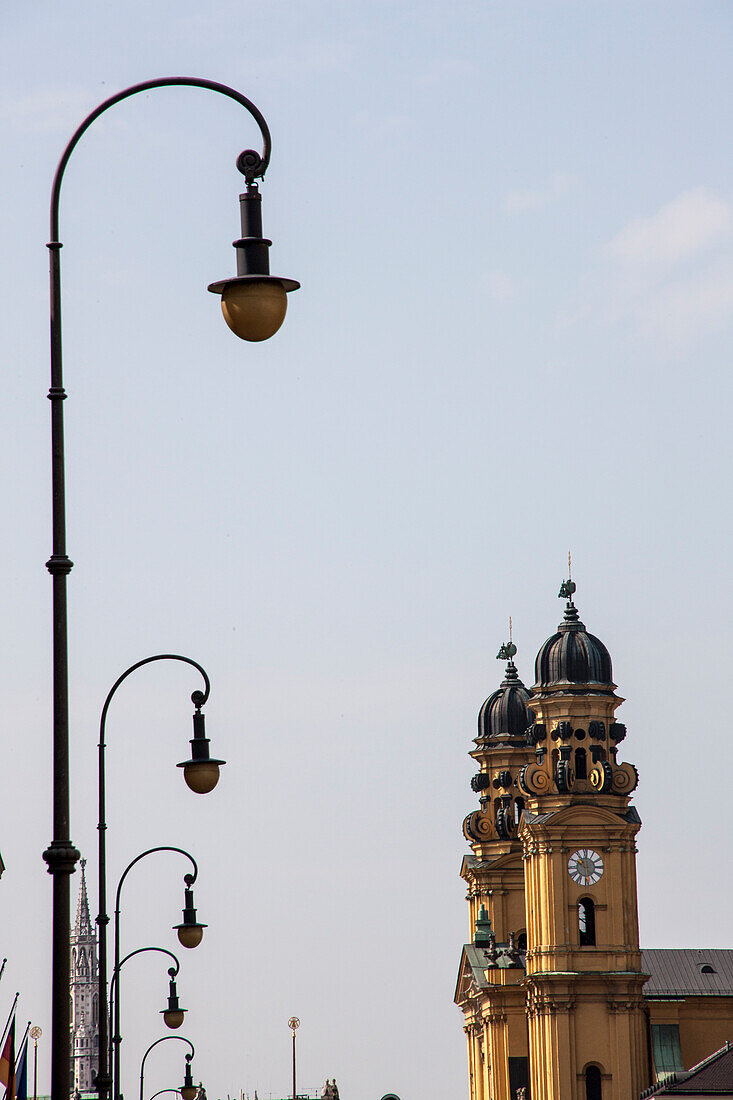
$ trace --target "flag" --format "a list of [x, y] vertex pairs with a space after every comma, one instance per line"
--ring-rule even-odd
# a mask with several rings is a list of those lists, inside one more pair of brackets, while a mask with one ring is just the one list
[[6, 1086], [6, 1096], [7, 1100], [14, 1100], [15, 1090], [15, 1018], [14, 1015], [3, 1050], [0, 1056], [0, 1083]]
[[28, 1043], [26, 1039], [16, 1069], [16, 1094], [17, 1100], [27, 1100], [27, 1057]]

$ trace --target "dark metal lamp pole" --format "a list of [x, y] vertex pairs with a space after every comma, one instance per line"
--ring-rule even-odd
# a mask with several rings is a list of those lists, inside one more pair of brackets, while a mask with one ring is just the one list
[[[52, 1045], [52, 1100], [68, 1100], [70, 1060], [69, 978], [70, 974], [70, 877], [80, 855], [70, 838], [68, 679], [67, 577], [72, 567], [66, 548], [66, 524], [63, 403], [66, 397], [63, 384], [59, 202], [63, 176], [72, 151], [89, 126], [110, 107], [135, 94], [165, 87], [188, 86], [211, 90], [241, 104], [258, 124], [263, 142], [262, 155], [247, 149], [236, 161], [248, 185], [242, 203], [242, 238], [236, 241], [238, 276], [211, 285], [210, 290], [222, 294], [222, 309], [228, 324], [243, 340], [263, 340], [277, 331], [285, 315], [285, 294], [299, 287], [297, 282], [270, 276], [268, 254], [270, 242], [261, 236], [257, 180], [263, 178], [270, 160], [271, 144], [269, 129], [259, 109], [241, 93], [220, 83], [197, 78], [173, 77], [150, 80], [130, 87], [104, 101], [83, 120], [70, 139], [59, 162], [53, 182], [50, 209], [50, 273], [51, 401], [52, 477], [52, 553], [46, 565], [53, 578], [53, 839], [43, 855], [53, 879]], [[101, 1072], [97, 1087], [103, 1100], [109, 1093], [110, 1079]], [[197, 751], [208, 749], [200, 734]], [[206, 759], [206, 752], [201, 757], [192, 752], [192, 762]], [[106, 1066], [100, 1048], [100, 1067]]]

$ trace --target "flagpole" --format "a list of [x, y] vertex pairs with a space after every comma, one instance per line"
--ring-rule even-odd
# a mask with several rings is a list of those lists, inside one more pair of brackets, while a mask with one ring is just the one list
[[0, 1042], [0, 1048], [2, 1048], [6, 1038], [19, 996], [19, 992], [16, 992], [6, 1024]]
[[23, 1037], [19, 1045], [18, 1050], [18, 1054], [16, 1058], [16, 1068], [18, 1064], [23, 1051], [23, 1047], [27, 1041], [28, 1033], [31, 1026], [31, 1021], [28, 1021]]
[[9, 1035], [10, 1049], [10, 1055], [8, 1075], [8, 1082], [5, 1095], [8, 1100], [15, 1100], [16, 1087], [15, 1068], [15, 1015], [11, 1023]]
[[42, 1034], [42, 1029], [38, 1026], [34, 1026], [31, 1031], [31, 1036], [34, 1040], [34, 1100], [37, 1100], [37, 1060], [38, 1056], [37, 1054], [38, 1040]]

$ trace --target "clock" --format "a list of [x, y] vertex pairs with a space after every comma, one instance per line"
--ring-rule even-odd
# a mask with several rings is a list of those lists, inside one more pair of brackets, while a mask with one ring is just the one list
[[599, 881], [604, 869], [602, 857], [593, 850], [584, 848], [573, 853], [568, 860], [568, 872], [575, 883], [582, 886], [593, 885]]

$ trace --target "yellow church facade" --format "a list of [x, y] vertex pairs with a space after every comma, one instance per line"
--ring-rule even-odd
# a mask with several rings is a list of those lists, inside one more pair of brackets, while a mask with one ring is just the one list
[[622, 700], [615, 692], [610, 654], [600, 640], [586, 631], [573, 602], [575, 584], [568, 580], [559, 592], [567, 601], [563, 622], [537, 653], [534, 687], [527, 691], [516, 673], [514, 644], [503, 645], [498, 656], [508, 660], [504, 681], [481, 707], [473, 756], [479, 768], [471, 783], [480, 804], [464, 821], [464, 834], [471, 848], [460, 870], [468, 888], [471, 942], [462, 951], [456, 994], [468, 1042], [470, 1100], [638, 1100], [644, 1090], [707, 1057], [733, 1037], [733, 951], [640, 951], [637, 911], [636, 838], [641, 822], [630, 798], [639, 780], [634, 766], [619, 759], [626, 728], [615, 717]]

